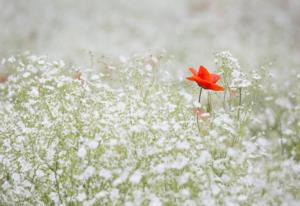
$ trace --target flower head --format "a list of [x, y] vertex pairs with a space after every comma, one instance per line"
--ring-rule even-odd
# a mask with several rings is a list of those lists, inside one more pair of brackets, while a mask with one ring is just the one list
[[218, 74], [209, 73], [207, 69], [203, 66], [200, 66], [198, 72], [193, 68], [189, 68], [189, 69], [193, 75], [189, 77], [186, 78], [191, 81], [195, 81], [199, 86], [205, 89], [217, 91], [224, 91], [224, 87], [220, 86], [216, 84], [218, 80], [219, 80], [221, 76]]
[[8, 80], [8, 76], [3, 74], [0, 74], [0, 83], [4, 83]]

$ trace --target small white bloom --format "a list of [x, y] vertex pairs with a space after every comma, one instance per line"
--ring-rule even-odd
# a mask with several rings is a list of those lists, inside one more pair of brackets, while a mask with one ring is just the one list
[[83, 158], [85, 157], [87, 153], [85, 147], [83, 146], [81, 146], [78, 151], [77, 153], [78, 157]]
[[99, 173], [99, 177], [100, 176], [106, 179], [107, 179], [107, 180], [112, 178], [112, 175], [110, 171], [106, 169], [102, 169]]
[[85, 200], [86, 198], [86, 194], [84, 193], [79, 193], [76, 198], [77, 200], [81, 202]]
[[55, 202], [55, 203], [59, 203], [59, 197], [57, 193], [53, 192], [51, 192], [49, 196], [51, 200]]
[[211, 160], [212, 157], [211, 156], [209, 152], [205, 150], [201, 152], [198, 159], [197, 158], [197, 163], [201, 165], [202, 165]]
[[21, 174], [15, 173], [12, 174], [12, 180], [13, 178], [14, 182], [19, 183], [21, 178], [20, 175]]
[[235, 88], [242, 88], [249, 87], [251, 84], [251, 82], [247, 79], [245, 74], [238, 70], [233, 70], [232, 75], [232, 80], [230, 84], [230, 87]]
[[150, 201], [150, 202], [149, 206], [161, 206], [162, 204], [159, 198], [156, 197], [152, 197]]
[[183, 150], [188, 149], [190, 148], [190, 144], [186, 141], [180, 141], [176, 143], [176, 148], [179, 149]]
[[14, 63], [16, 60], [14, 56], [9, 57], [7, 60], [9, 63]]
[[25, 72], [23, 75], [24, 78], [26, 78], [30, 76], [31, 74], [29, 72]]
[[93, 140], [89, 140], [87, 143], [87, 146], [91, 149], [96, 149], [98, 147], [99, 143], [97, 141]]
[[220, 189], [216, 184], [212, 184], [211, 187], [212, 193], [215, 195], [219, 194], [220, 190]]
[[118, 178], [114, 180], [112, 184], [114, 185], [112, 186], [117, 186], [123, 183], [127, 180], [129, 174], [128, 171], [124, 171], [121, 175], [121, 176], [118, 177]]
[[38, 97], [39, 96], [39, 92], [37, 88], [36, 87], [32, 87], [30, 93], [29, 92], [30, 96], [34, 97]]
[[134, 184], [138, 184], [140, 181], [142, 177], [142, 173], [138, 170], [136, 171], [135, 172], [130, 178], [129, 181]]
[[2, 185], [3, 190], [7, 190], [11, 188], [11, 186], [9, 182], [5, 181]]
[[110, 196], [111, 200], [117, 200], [119, 196], [119, 190], [117, 189], [112, 189], [111, 193], [110, 191]]
[[39, 177], [43, 177], [44, 176], [44, 172], [42, 170], [38, 169], [36, 172], [36, 176]]
[[165, 165], [163, 164], [159, 164], [157, 165], [152, 169], [155, 171], [155, 172], [160, 174], [164, 173], [165, 169]]

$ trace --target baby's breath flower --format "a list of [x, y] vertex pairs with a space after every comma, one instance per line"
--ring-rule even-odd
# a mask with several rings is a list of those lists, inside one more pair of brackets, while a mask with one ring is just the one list
[[223, 70], [225, 71], [228, 70], [230, 72], [234, 70], [240, 70], [240, 65], [237, 59], [233, 57], [231, 53], [228, 51], [221, 51], [223, 52], [216, 53], [215, 56], [215, 64]]
[[[298, 196], [300, 166], [296, 159], [297, 149], [290, 150], [292, 158], [282, 154], [278, 147], [277, 134], [283, 135], [281, 143], [288, 146], [291, 140], [297, 140], [297, 125], [299, 121], [291, 112], [299, 112], [294, 108], [297, 95], [278, 98], [268, 93], [275, 101], [274, 108], [265, 109], [260, 115], [249, 114], [253, 122], [242, 123], [235, 118], [230, 111], [218, 110], [205, 114], [206, 120], [201, 123], [200, 135], [194, 123], [195, 115], [191, 112], [193, 99], [182, 83], [163, 80], [162, 64], [163, 56], [146, 54], [109, 62], [101, 74], [90, 71], [80, 70], [80, 76], [75, 76], [77, 69], [68, 66], [62, 61], [51, 61], [44, 57], [30, 55], [20, 56], [2, 62], [1, 67], [9, 71], [8, 80], [0, 85], [0, 204], [5, 205], [90, 205], [166, 205], [170, 204], [187, 205], [275, 205], [300, 201]], [[244, 79], [243, 75], [238, 74], [240, 67], [236, 59], [227, 51], [217, 55], [219, 65], [231, 72], [236, 79]], [[236, 81], [232, 86], [252, 88], [246, 81]], [[282, 115], [282, 120], [273, 114], [276, 108], [282, 110], [288, 115]], [[278, 133], [273, 129], [276, 124], [281, 125]], [[196, 110], [201, 105], [195, 104]], [[268, 105], [273, 102], [269, 98]], [[255, 122], [260, 126], [255, 128]]]

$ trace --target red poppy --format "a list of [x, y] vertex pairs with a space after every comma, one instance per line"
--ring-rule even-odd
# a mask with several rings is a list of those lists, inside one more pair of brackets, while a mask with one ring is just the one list
[[8, 79], [8, 75], [2, 74], [0, 74], [0, 83], [5, 83]]
[[78, 80], [79, 80], [83, 85], [84, 81], [82, 78], [82, 73], [80, 71], [76, 71], [75, 75], [75, 79]]
[[199, 86], [205, 89], [217, 91], [224, 91], [224, 87], [220, 86], [216, 84], [218, 80], [219, 80], [221, 76], [218, 74], [209, 73], [207, 69], [203, 66], [200, 66], [198, 72], [193, 68], [189, 68], [189, 69], [193, 75], [194, 76], [187, 77], [187, 79], [191, 81], [195, 81]]
[[197, 117], [198, 118], [202, 120], [206, 120], [209, 116], [209, 112], [208, 114], [203, 108], [193, 108], [192, 111]]

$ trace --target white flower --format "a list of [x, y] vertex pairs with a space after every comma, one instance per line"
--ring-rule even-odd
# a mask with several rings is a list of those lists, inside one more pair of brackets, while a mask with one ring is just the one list
[[95, 174], [95, 170], [96, 171], [94, 167], [92, 166], [88, 166], [85, 170], [79, 177], [80, 180], [86, 180]]
[[36, 87], [32, 87], [30, 93], [29, 92], [30, 96], [34, 97], [38, 97], [39, 96], [39, 92], [37, 88]]
[[107, 180], [112, 178], [112, 174], [109, 170], [105, 169], [103, 169], [99, 172], [99, 176], [103, 177], [103, 178], [107, 179]]
[[26, 78], [30, 76], [32, 74], [29, 72], [25, 72], [23, 75], [24, 78]]
[[12, 180], [13, 178], [14, 182], [19, 183], [21, 178], [20, 175], [21, 174], [15, 173], [12, 174]]
[[92, 149], [96, 149], [98, 147], [99, 143], [97, 141], [93, 140], [88, 140], [90, 141], [86, 141], [88, 142], [86, 143], [89, 148]]
[[6, 60], [10, 63], [14, 63], [16, 60], [17, 59], [13, 56], [10, 57]]
[[83, 158], [86, 156], [87, 152], [84, 146], [81, 146], [78, 151], [77, 153], [78, 157]]
[[79, 202], [81, 202], [85, 200], [86, 198], [86, 194], [84, 193], [79, 193], [76, 198]]
[[235, 70], [239, 70], [240, 68], [240, 66], [238, 60], [232, 56], [232, 54], [228, 51], [224, 51], [215, 54], [215, 62], [217, 65], [225, 70], [228, 69], [230, 71]]
[[44, 172], [42, 170], [38, 169], [36, 172], [36, 176], [39, 177], [43, 177], [44, 176]]
[[149, 206], [161, 206], [162, 204], [159, 198], [158, 198], [154, 196], [154, 197], [151, 198]]
[[245, 74], [238, 70], [233, 70], [232, 75], [232, 79], [230, 85], [231, 88], [242, 88], [249, 87], [251, 84], [251, 82], [246, 78]]
[[176, 148], [184, 150], [185, 149], [189, 149], [190, 148], [190, 144], [186, 141], [180, 141], [176, 143]]
[[133, 175], [130, 177], [129, 181], [134, 184], [138, 184], [140, 181], [142, 177], [142, 173], [138, 170], [136, 171], [135, 171]]
[[111, 193], [110, 191], [110, 196], [111, 200], [113, 200], [114, 201], [118, 199], [119, 195], [119, 190], [117, 189], [112, 189]]

